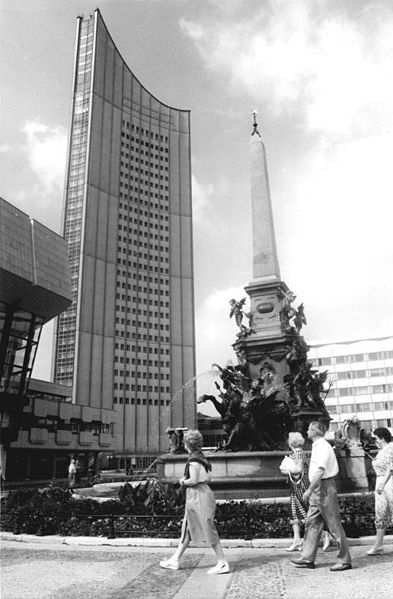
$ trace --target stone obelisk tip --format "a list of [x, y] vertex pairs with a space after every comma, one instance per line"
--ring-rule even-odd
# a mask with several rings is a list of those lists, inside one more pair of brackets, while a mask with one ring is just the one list
[[258, 113], [255, 109], [252, 113], [253, 119], [253, 129], [250, 142], [251, 192], [253, 235], [253, 279], [260, 281], [275, 281], [280, 280], [280, 275], [276, 245], [267, 165], [265, 148], [259, 131], [256, 117]]
[[252, 114], [253, 118], [253, 129], [251, 135], [252, 136], [256, 134], [260, 137], [261, 137], [258, 127], [257, 121], [256, 119], [258, 112], [254, 109], [251, 114]]

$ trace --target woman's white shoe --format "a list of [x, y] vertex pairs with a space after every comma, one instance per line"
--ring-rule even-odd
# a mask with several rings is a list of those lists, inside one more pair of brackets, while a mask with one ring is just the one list
[[297, 551], [301, 551], [302, 547], [302, 542], [299, 542], [295, 543], [294, 541], [290, 547], [286, 548], [286, 551], [291, 552]]
[[207, 574], [221, 574], [228, 573], [230, 572], [230, 568], [228, 562], [218, 562], [215, 567], [210, 568], [207, 572]]
[[179, 561], [178, 561], [171, 558], [167, 560], [160, 561], [159, 565], [163, 568], [168, 569], [178, 570], [179, 568]]
[[382, 555], [384, 552], [383, 548], [373, 548], [367, 551], [368, 556], [369, 555]]
[[326, 552], [333, 544], [333, 537], [330, 535], [325, 535], [322, 551]]

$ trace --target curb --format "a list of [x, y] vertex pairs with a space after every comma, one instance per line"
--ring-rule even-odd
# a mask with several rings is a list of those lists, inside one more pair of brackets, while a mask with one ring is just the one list
[[[153, 538], [121, 538], [93, 537], [63, 537], [55, 535], [45, 536], [39, 536], [24, 534], [17, 535], [9, 532], [2, 532], [0, 535], [0, 541], [14, 541], [24, 543], [54, 544], [93, 546], [117, 546], [122, 547], [126, 546], [135, 547], [176, 547], [178, 544], [178, 539]], [[241, 539], [221, 539], [222, 546], [225, 548], [275, 548], [279, 549], [287, 547], [292, 539], [288, 538], [272, 539], [267, 539], [266, 538], [249, 540]], [[348, 538], [348, 544], [351, 546], [363, 546], [372, 545], [375, 539], [373, 535], [359, 538]], [[393, 535], [386, 535], [384, 539], [384, 544], [393, 544]], [[207, 548], [206, 544], [200, 547]]]

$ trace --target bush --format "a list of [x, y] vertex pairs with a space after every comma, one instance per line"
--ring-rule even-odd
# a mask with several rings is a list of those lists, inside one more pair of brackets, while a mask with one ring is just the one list
[[216, 515], [216, 520], [219, 533], [223, 538], [274, 538], [287, 537], [292, 534], [292, 530], [289, 520], [289, 506], [280, 504], [264, 504], [253, 501], [242, 501], [240, 502], [232, 502], [222, 503], [217, 506]]
[[[77, 535], [90, 536], [151, 536], [175, 538], [179, 536], [184, 509], [184, 493], [175, 485], [151, 479], [147, 484], [142, 483], [134, 488], [126, 483], [119, 494], [120, 501], [110, 501], [99, 503], [91, 499], [74, 500], [68, 490], [52, 487], [39, 490], [23, 489], [10, 492], [8, 496], [2, 499], [2, 517], [1, 529], [7, 531], [40, 535], [57, 534], [67, 536]], [[229, 502], [217, 504], [216, 523], [221, 538], [282, 538], [291, 536], [289, 505], [277, 504], [263, 504], [256, 501]], [[374, 534], [374, 496], [370, 495], [340, 497], [340, 503], [343, 525], [349, 538]]]
[[22, 489], [11, 492], [6, 498], [2, 500], [2, 510], [3, 516], [1, 525], [3, 530], [10, 530], [17, 534], [22, 533], [44, 535], [57, 534], [59, 527], [64, 519], [70, 516], [72, 509], [71, 497], [69, 491], [54, 487], [50, 487], [38, 490]]
[[177, 483], [164, 483], [153, 478], [142, 481], [137, 485], [133, 486], [127, 483], [120, 489], [119, 494], [120, 502], [125, 506], [133, 510], [134, 513], [141, 514], [166, 514], [176, 512], [184, 506], [185, 496], [184, 490]]

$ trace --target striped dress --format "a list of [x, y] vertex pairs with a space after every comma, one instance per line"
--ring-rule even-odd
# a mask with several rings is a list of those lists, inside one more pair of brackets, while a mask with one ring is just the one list
[[293, 475], [289, 474], [290, 496], [291, 524], [304, 524], [308, 509], [308, 502], [303, 500], [303, 495], [309, 485], [308, 475], [306, 466], [304, 453], [301, 448], [293, 448], [291, 456], [294, 460], [302, 469], [301, 474], [297, 475]]

